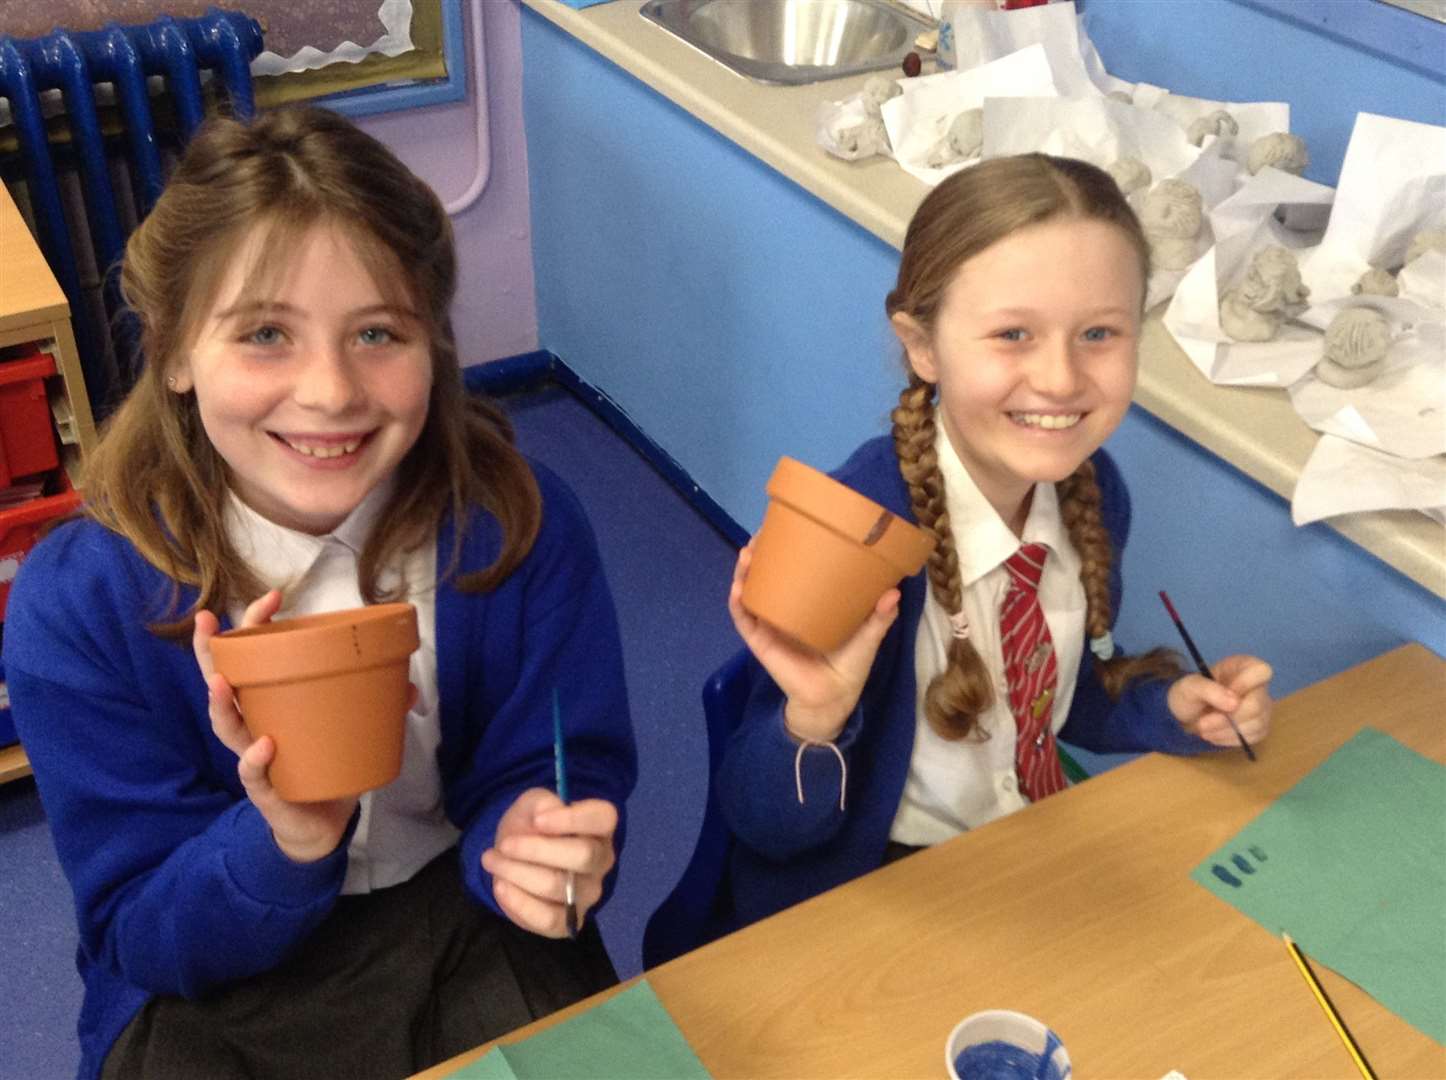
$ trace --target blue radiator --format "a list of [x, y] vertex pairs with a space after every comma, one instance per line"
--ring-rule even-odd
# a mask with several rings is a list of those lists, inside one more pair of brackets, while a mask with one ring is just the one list
[[[103, 288], [102, 308], [86, 300], [57, 171], [73, 167], [80, 177], [86, 220], [74, 224], [93, 249], [102, 279], [109, 278], [123, 251], [129, 222], [144, 216], [158, 196], [165, 178], [148, 80], [158, 76], [175, 105], [178, 141], [186, 141], [204, 116], [203, 82], [212, 75], [226, 91], [232, 114], [247, 118], [254, 110], [249, 63], [263, 50], [260, 24], [243, 14], [213, 8], [194, 20], [165, 17], [144, 25], [124, 26], [113, 23], [98, 31], [57, 30], [40, 38], [20, 39], [0, 34], [0, 95], [9, 102], [40, 246], [70, 304], [88, 392], [98, 419], [113, 407], [125, 387], [113, 385], [112, 357], [129, 360], [129, 348], [110, 341], [117, 302], [113, 287]], [[124, 130], [123, 155], [128, 167], [132, 206], [123, 208], [112, 181], [107, 157], [116, 152], [103, 141], [96, 97], [96, 84], [112, 85]], [[63, 154], [51, 145], [42, 113], [41, 93], [59, 89], [71, 139]]]

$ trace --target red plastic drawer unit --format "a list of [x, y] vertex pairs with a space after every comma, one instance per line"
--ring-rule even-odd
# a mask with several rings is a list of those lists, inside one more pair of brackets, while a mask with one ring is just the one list
[[10, 486], [16, 479], [49, 471], [57, 467], [59, 462], [44, 379], [55, 374], [56, 368], [52, 357], [36, 349], [21, 358], [0, 361], [0, 487]]
[[71, 512], [79, 507], [82, 500], [79, 491], [68, 490], [56, 495], [32, 500], [10, 509], [0, 510], [0, 621], [3, 621], [10, 587], [26, 554], [35, 543], [43, 526], [48, 522]]

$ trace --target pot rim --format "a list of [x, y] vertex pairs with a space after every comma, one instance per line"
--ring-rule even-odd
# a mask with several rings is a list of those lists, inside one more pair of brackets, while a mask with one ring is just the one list
[[350, 670], [359, 672], [405, 661], [420, 644], [415, 606], [406, 602], [381, 604], [285, 619], [259, 626], [229, 630], [212, 639], [211, 648], [216, 667], [234, 688], [313, 678]]
[[927, 532], [827, 474], [794, 458], [782, 456], [767, 484], [766, 493], [773, 499], [882, 558], [900, 571], [901, 576], [911, 576], [919, 571], [935, 547], [935, 540]]

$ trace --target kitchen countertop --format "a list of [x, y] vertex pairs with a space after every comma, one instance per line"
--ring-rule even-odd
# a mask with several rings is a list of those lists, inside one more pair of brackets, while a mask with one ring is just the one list
[[[527, 6], [896, 249], [901, 246], [909, 219], [928, 189], [886, 158], [849, 163], [829, 156], [814, 143], [814, 118], [819, 101], [842, 99], [862, 87], [868, 75], [794, 87], [758, 84], [735, 74], [638, 14], [644, 0], [615, 0], [577, 11], [558, 0], [521, 0]], [[1217, 386], [1200, 374], [1163, 326], [1156, 310], [1145, 323], [1135, 403], [1289, 501], [1294, 485], [1319, 436], [1298, 417], [1284, 390]], [[1440, 524], [1415, 511], [1385, 511], [1328, 518], [1327, 524], [1439, 597], [1446, 597], [1446, 534]]]

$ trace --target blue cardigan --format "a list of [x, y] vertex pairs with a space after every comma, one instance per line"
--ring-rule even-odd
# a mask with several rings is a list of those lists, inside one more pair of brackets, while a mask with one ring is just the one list
[[[832, 752], [824, 747], [805, 750], [801, 769], [806, 803], [797, 803], [794, 770], [797, 745], [782, 723], [783, 694], [751, 656], [745, 669], [751, 686], [744, 714], [738, 719], [717, 778], [720, 808], [735, 838], [729, 871], [733, 925], [745, 925], [879, 867], [906, 782], [916, 729], [914, 644], [926, 594], [925, 572], [902, 581], [899, 615], [881, 645], [858, 705], [836, 742], [849, 764], [846, 811], [839, 811], [840, 768]], [[1107, 698], [1087, 646], [1082, 655], [1076, 691], [1060, 738], [1096, 752], [1161, 750], [1195, 754], [1212, 746], [1181, 728], [1166, 708], [1167, 682], [1134, 683], [1117, 703]], [[833, 476], [906, 520], [915, 520], [889, 436], [865, 442]], [[1121, 593], [1120, 560], [1129, 529], [1130, 505], [1123, 479], [1103, 449], [1094, 456], [1104, 521], [1116, 548], [1109, 581], [1113, 612], [1118, 612]]]
[[[88, 520], [77, 520], [47, 536], [24, 561], [9, 598], [3, 656], [15, 721], [34, 771], [62, 867], [74, 892], [80, 939], [76, 961], [86, 988], [79, 1025], [82, 1077], [98, 1077], [106, 1054], [125, 1025], [154, 994], [196, 997], [275, 966], [328, 916], [345, 877], [347, 836], [333, 855], [312, 864], [295, 865], [280, 852], [238, 781], [235, 756], [211, 734], [205, 686], [189, 644], [162, 641], [144, 628], [164, 611], [171, 583], [119, 536]], [[436, 639], [442, 737], [437, 755], [447, 816], [463, 833], [459, 844], [464, 880], [476, 900], [498, 910], [479, 855], [492, 843], [498, 819], [524, 789], [553, 786], [552, 692], [558, 689], [568, 730], [572, 797], [599, 797], [622, 809], [636, 779], [636, 762], [615, 613], [589, 524], [574, 496], [553, 473], [533, 464], [544, 502], [541, 531], [528, 557], [493, 592], [467, 594], [444, 581], [436, 594]], [[468, 521], [460, 567], [476, 570], [492, 563], [501, 545], [497, 520], [479, 510]], [[438, 530], [438, 567], [448, 566], [454, 534], [450, 520]], [[195, 600], [195, 590], [181, 590], [182, 611]]]

